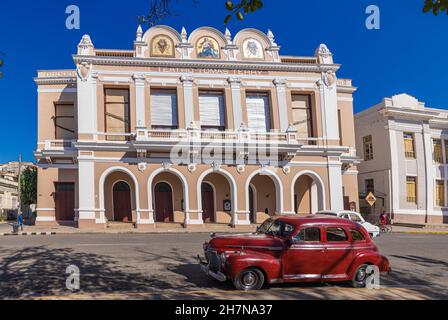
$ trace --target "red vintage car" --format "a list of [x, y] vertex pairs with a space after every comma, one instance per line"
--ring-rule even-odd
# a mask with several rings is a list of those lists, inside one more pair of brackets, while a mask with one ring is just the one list
[[213, 236], [211, 240], [204, 243], [205, 260], [198, 256], [201, 267], [206, 274], [220, 281], [232, 280], [235, 287], [241, 290], [254, 290], [262, 288], [265, 283], [306, 282], [322, 281], [320, 282], [351, 281], [354, 287], [365, 287], [367, 278], [377, 265], [377, 271], [382, 273], [391, 271], [388, 259], [379, 253], [377, 247], [373, 242], [367, 232], [360, 224], [341, 218], [316, 215], [306, 217], [290, 216], [283, 216], [266, 220], [258, 229], [256, 233], [248, 234]]

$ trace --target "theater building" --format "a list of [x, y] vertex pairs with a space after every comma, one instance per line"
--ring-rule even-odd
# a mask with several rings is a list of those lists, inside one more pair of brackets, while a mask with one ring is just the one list
[[144, 32], [138, 28], [132, 50], [97, 49], [88, 35], [84, 36], [77, 47], [73, 70], [41, 70], [35, 79], [38, 89], [38, 143], [35, 154], [38, 164], [38, 193], [37, 224], [70, 223], [82, 228], [103, 228], [112, 223], [132, 223], [138, 228], [152, 228], [172, 223], [188, 227], [205, 227], [209, 224], [227, 224], [235, 227], [261, 222], [269, 216], [291, 214], [307, 214], [326, 209], [357, 208], [358, 195], [357, 172], [352, 96], [355, 90], [349, 79], [337, 79], [338, 64], [333, 63], [333, 55], [325, 45], [320, 45], [311, 57], [283, 56], [272, 32], [264, 33], [254, 29], [245, 29], [232, 36], [228, 29], [224, 33], [209, 27], [199, 28], [188, 34], [184, 28], [180, 33], [168, 26], [155, 26]]
[[[448, 204], [447, 200], [448, 172], [448, 110], [427, 107], [425, 103], [407, 94], [401, 94], [386, 98], [379, 103], [355, 115], [356, 136], [359, 155], [364, 159], [358, 167], [361, 211], [367, 214], [377, 216], [384, 210], [390, 213], [394, 223], [425, 225], [435, 225], [448, 223]], [[371, 192], [378, 199], [371, 208], [363, 199]]]

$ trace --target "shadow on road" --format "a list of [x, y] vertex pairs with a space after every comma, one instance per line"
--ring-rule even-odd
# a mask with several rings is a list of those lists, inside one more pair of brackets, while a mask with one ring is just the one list
[[[81, 289], [78, 293], [93, 298], [110, 294], [119, 294], [119, 298], [158, 299], [347, 299], [380, 299], [405, 298], [398, 295], [392, 295], [386, 290], [377, 290], [373, 293], [369, 290], [349, 289], [346, 284], [329, 285], [320, 283], [314, 284], [289, 284], [270, 286], [265, 290], [254, 292], [239, 292], [234, 290], [230, 282], [220, 283], [206, 277], [199, 269], [193, 256], [179, 249], [168, 250], [162, 254], [153, 253], [148, 250], [138, 250], [138, 261], [145, 267], [139, 269], [132, 265], [123, 265], [123, 261], [110, 256], [76, 251], [68, 248], [48, 248], [44, 246], [37, 246], [18, 249], [1, 248], [0, 267], [0, 296], [4, 299], [34, 298], [45, 297], [63, 297], [74, 293], [66, 289], [66, 268], [70, 265], [78, 265], [81, 275]], [[424, 298], [443, 298], [440, 289], [435, 288], [434, 284], [409, 273], [398, 272], [392, 274], [384, 284], [418, 283], [420, 287], [416, 291]], [[157, 265], [158, 269], [151, 273], [145, 271], [146, 266]]]

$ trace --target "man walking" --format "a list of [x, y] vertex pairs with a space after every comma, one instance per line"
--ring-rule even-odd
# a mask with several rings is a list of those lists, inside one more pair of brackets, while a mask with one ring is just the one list
[[23, 214], [21, 210], [19, 209], [18, 213], [17, 218], [18, 225], [21, 231], [23, 231]]

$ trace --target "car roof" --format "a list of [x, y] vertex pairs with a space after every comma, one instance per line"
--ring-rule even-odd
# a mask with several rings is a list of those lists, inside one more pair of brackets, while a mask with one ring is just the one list
[[334, 216], [323, 215], [317, 214], [312, 215], [304, 216], [293, 215], [289, 215], [279, 216], [272, 219], [280, 221], [298, 226], [309, 224], [323, 225], [324, 224], [334, 224], [344, 226], [357, 226], [357, 223], [349, 220]]

